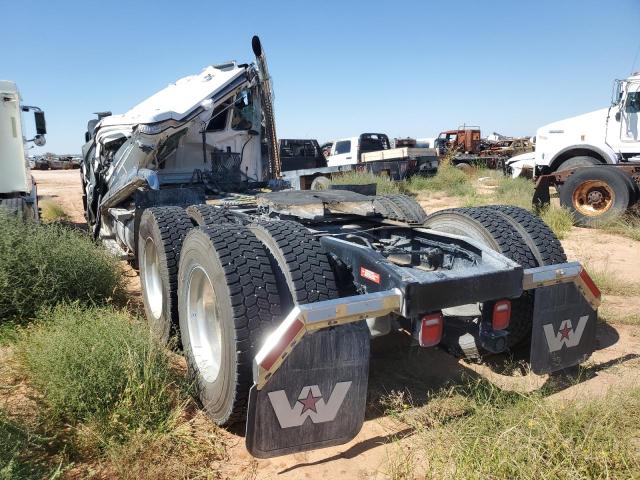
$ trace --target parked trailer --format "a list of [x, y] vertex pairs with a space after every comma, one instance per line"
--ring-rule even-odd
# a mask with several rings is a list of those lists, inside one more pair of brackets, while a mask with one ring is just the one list
[[[246, 422], [246, 448], [257, 457], [268, 457], [346, 443], [358, 433], [364, 420], [369, 364], [370, 338], [396, 331], [408, 332], [416, 345], [425, 348], [441, 345], [454, 354], [477, 359], [519, 346], [530, 347], [532, 370], [539, 373], [559, 370], [586, 361], [594, 348], [599, 291], [580, 264], [567, 261], [559, 241], [540, 219], [517, 207], [497, 206], [448, 210], [427, 216], [414, 199], [401, 195], [364, 195], [346, 190], [260, 192], [266, 182], [279, 178], [278, 144], [274, 142], [266, 159], [259, 137], [275, 138], [271, 85], [259, 39], [252, 39], [257, 64], [209, 66], [201, 74], [181, 79], [123, 115], [105, 117], [87, 130], [82, 171], [88, 222], [94, 234], [139, 265], [143, 304], [152, 331], [161, 342], [179, 332], [195, 394], [208, 414], [219, 426]], [[227, 194], [204, 195], [225, 187]]]
[[555, 187], [559, 194], [560, 204], [571, 211], [576, 225], [591, 227], [604, 223], [624, 213], [635, 205], [640, 198], [640, 162], [628, 162], [614, 165], [606, 164], [566, 169], [537, 177], [533, 200], [534, 207], [547, 206], [550, 202], [550, 187]]

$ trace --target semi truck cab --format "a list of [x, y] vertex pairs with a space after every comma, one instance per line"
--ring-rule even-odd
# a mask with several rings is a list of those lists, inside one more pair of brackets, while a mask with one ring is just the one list
[[[0, 80], [0, 206], [26, 219], [37, 219], [38, 215], [36, 186], [30, 172], [30, 167], [25, 152], [27, 143], [31, 142], [38, 146], [43, 146], [45, 142], [46, 127], [44, 113], [39, 107], [23, 105], [21, 97], [16, 85], [13, 81]], [[22, 112], [34, 111], [34, 115], [36, 135], [31, 139], [27, 139], [24, 134]]]
[[545, 125], [537, 130], [534, 160], [537, 174], [545, 174], [577, 167], [598, 164], [614, 164], [640, 158], [640, 135], [638, 129], [638, 114], [640, 110], [640, 71], [624, 80], [615, 80], [611, 105], [605, 108]]

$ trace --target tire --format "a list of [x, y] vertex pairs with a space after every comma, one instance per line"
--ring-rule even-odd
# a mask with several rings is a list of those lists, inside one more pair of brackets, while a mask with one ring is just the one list
[[257, 350], [280, 317], [279, 293], [268, 256], [259, 240], [246, 227], [234, 225], [220, 225], [216, 227], [195, 227], [185, 238], [179, 267], [178, 294], [180, 329], [189, 378], [193, 381], [196, 395], [208, 415], [219, 425], [230, 425], [245, 420], [249, 390], [253, 383], [252, 363]]
[[328, 190], [331, 184], [331, 182], [328, 177], [322, 176], [318, 176], [312, 180], [312, 182], [310, 186], [310, 190]]
[[[440, 211], [430, 215], [425, 223], [425, 227], [444, 232], [467, 236], [478, 241], [509, 258], [525, 268], [529, 268], [538, 266], [535, 256], [517, 228], [516, 229], [504, 214], [489, 208], [461, 208]], [[512, 348], [528, 341], [531, 335], [533, 314], [533, 302], [534, 298], [532, 292], [524, 292], [520, 298], [511, 300], [511, 320], [508, 329], [508, 346]]]
[[151, 332], [158, 341], [166, 345], [178, 326], [177, 281], [180, 253], [185, 236], [194, 227], [189, 217], [181, 207], [165, 206], [146, 209], [141, 216], [138, 231], [138, 252], [140, 280], [143, 300], [146, 315]]
[[594, 227], [624, 213], [635, 200], [635, 186], [625, 174], [613, 167], [604, 166], [599, 168], [580, 169], [568, 177], [560, 190], [560, 204], [568, 209], [574, 214], [574, 223], [579, 226]]
[[473, 170], [473, 168], [471, 164], [464, 162], [460, 162], [455, 165], [456, 168], [468, 174], [472, 172]]
[[538, 266], [542, 266], [567, 262], [567, 258], [561, 243], [550, 228], [546, 224], [543, 220], [523, 208], [509, 205], [491, 205], [484, 208], [496, 210], [505, 216], [519, 232], [531, 250], [537, 261]]
[[338, 298], [338, 290], [334, 273], [332, 269], [326, 252], [317, 239], [304, 226], [292, 221], [258, 221], [247, 226], [265, 247], [269, 255], [281, 295], [281, 302], [283, 313], [287, 313], [295, 304], [304, 304]]
[[384, 218], [411, 224], [415, 224], [422, 225], [426, 220], [428, 216], [421, 206], [412, 198], [401, 194], [390, 194], [392, 195], [375, 196], [373, 204], [375, 211], [381, 214]]
[[593, 157], [589, 156], [574, 156], [576, 157], [571, 157], [563, 161], [556, 169], [556, 171], [562, 171], [571, 169], [579, 167], [589, 167], [597, 165], [602, 164], [599, 160]]
[[200, 204], [198, 205], [192, 205], [187, 208], [186, 211], [190, 218], [199, 226], [216, 226], [222, 224], [239, 224], [241, 225], [245, 223], [241, 217], [232, 213], [227, 209], [205, 204]]

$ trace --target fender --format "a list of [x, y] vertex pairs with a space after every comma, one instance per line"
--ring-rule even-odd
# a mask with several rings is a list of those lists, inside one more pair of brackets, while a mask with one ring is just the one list
[[576, 156], [595, 156], [603, 160], [608, 164], [618, 164], [618, 154], [610, 147], [604, 143], [599, 145], [589, 144], [576, 144], [565, 147], [557, 152], [555, 154], [549, 164], [552, 171], [553, 171], [566, 159]]

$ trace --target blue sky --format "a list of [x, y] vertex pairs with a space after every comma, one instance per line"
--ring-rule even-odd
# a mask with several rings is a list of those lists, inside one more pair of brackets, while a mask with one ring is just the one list
[[[314, 137], [322, 141], [377, 130], [393, 136], [427, 137], [463, 123], [481, 125], [484, 135], [493, 131], [514, 135], [533, 134], [539, 125], [608, 105], [613, 79], [628, 76], [640, 44], [640, 0], [583, 1], [470, 1], [447, 2], [413, 1], [378, 2], [231, 1], [123, 2], [0, 0], [2, 56], [0, 78], [16, 80], [26, 103], [40, 106], [47, 112], [48, 142], [42, 151], [79, 152], [87, 121], [94, 111], [109, 109], [118, 114], [180, 77], [200, 71], [206, 65], [236, 58], [240, 63], [253, 60], [250, 44], [252, 34], [260, 34], [275, 83], [277, 124], [279, 137]], [[640, 58], [634, 68], [640, 71]]]

